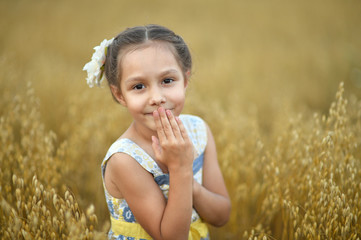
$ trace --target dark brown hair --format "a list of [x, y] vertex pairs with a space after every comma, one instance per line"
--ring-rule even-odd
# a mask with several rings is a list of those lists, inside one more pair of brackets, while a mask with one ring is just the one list
[[107, 54], [105, 64], [105, 75], [109, 84], [120, 88], [119, 79], [121, 75], [119, 64], [121, 59], [122, 53], [133, 47], [151, 42], [165, 43], [169, 44], [174, 51], [173, 52], [184, 74], [189, 71], [191, 71], [192, 63], [191, 55], [188, 47], [182, 38], [169, 29], [159, 25], [152, 25], [140, 26], [129, 28], [117, 35], [107, 49]]

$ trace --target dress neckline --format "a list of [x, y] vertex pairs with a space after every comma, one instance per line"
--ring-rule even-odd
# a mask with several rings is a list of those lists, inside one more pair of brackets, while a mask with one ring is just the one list
[[136, 143], [132, 140], [128, 138], [120, 138], [116, 141], [120, 141], [124, 140], [127, 141], [136, 146], [136, 148], [140, 150], [141, 152], [145, 154], [147, 158], [148, 158], [155, 163], [156, 163], [157, 170], [158, 170], [163, 174], [169, 174], [165, 172], [163, 172], [163, 171], [158, 164], [156, 160], [141, 147]]

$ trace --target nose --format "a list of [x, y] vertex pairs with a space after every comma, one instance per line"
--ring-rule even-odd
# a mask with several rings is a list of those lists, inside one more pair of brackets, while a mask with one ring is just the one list
[[157, 87], [154, 87], [150, 92], [150, 96], [149, 101], [150, 105], [157, 106], [159, 106], [165, 103], [166, 101], [166, 99], [163, 93], [162, 94], [162, 90]]

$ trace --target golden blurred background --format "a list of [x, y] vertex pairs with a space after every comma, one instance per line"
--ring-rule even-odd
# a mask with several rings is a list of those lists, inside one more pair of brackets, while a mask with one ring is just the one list
[[[114, 102], [107, 87], [89, 89], [85, 81], [86, 73], [82, 71], [84, 64], [90, 60], [94, 47], [104, 39], [110, 39], [128, 27], [153, 23], [167, 26], [183, 37], [190, 47], [194, 62], [193, 74], [187, 96], [185, 112], [202, 116], [212, 128], [218, 145], [219, 159], [233, 203], [233, 212], [229, 224], [219, 229], [212, 228], [213, 239], [238, 239], [244, 236], [264, 236], [271, 239], [296, 239], [297, 227], [290, 231], [286, 223], [291, 219], [277, 213], [265, 213], [265, 209], [269, 184], [262, 166], [275, 167], [273, 160], [286, 158], [276, 154], [279, 146], [289, 147], [285, 142], [294, 139], [294, 135], [288, 137], [293, 125], [299, 125], [299, 136], [320, 136], [310, 134], [316, 129], [327, 135], [330, 125], [318, 125], [313, 122], [313, 113], [333, 117], [329, 111], [340, 82], [344, 82], [345, 93], [354, 103], [348, 116], [350, 127], [341, 133], [349, 133], [347, 139], [356, 145], [360, 144], [359, 107], [356, 103], [361, 95], [361, 2], [357, 0], [342, 1], [336, 0], [323, 1], [249, 0], [150, 1], [140, 0], [129, 1], [113, 0], [96, 1], [74, 0], [0, 0], [0, 111], [2, 127], [2, 180], [11, 179], [13, 174], [23, 177], [25, 183], [35, 175], [49, 188], [53, 188], [62, 197], [67, 189], [73, 193], [81, 209], [86, 209], [93, 203], [97, 220], [96, 231], [104, 232], [109, 225], [108, 216], [100, 174], [100, 164], [109, 145], [124, 131], [131, 121], [125, 110]], [[51, 166], [55, 162], [54, 174], [45, 173], [50, 167], [32, 162], [10, 163], [9, 159], [18, 155], [9, 147], [20, 143], [18, 150], [29, 159], [39, 154], [35, 161], [41, 161], [43, 152], [35, 146], [30, 154], [22, 152], [23, 136], [40, 130], [38, 137], [51, 135], [51, 149], [45, 152]], [[5, 182], [1, 189], [3, 198], [13, 207], [18, 198], [27, 200], [27, 196], [15, 197], [16, 184], [9, 185]], [[361, 154], [358, 146], [348, 149], [359, 167]], [[301, 162], [304, 151], [301, 142], [299, 147], [300, 155], [291, 157]], [[356, 220], [354, 225], [360, 237], [360, 220]], [[284, 163], [284, 173], [288, 176], [289, 162]], [[16, 109], [17, 104], [22, 104], [23, 115]], [[30, 140], [29, 144], [37, 144], [38, 138]], [[314, 147], [317, 139], [307, 142]], [[359, 169], [355, 177], [360, 180], [361, 174]], [[65, 153], [58, 157], [59, 148]], [[20, 236], [27, 237], [18, 228]], [[7, 174], [4, 166], [10, 166]], [[274, 159], [268, 164], [265, 159]], [[25, 169], [32, 173], [24, 174]], [[13, 134], [13, 138], [4, 137]], [[361, 185], [357, 191], [361, 194]], [[54, 208], [51, 213], [57, 214]]]
[[[359, 26], [361, 19], [361, 5], [359, 1], [215, 1], [37, 1], [10, 1], [2, 0], [1, 5], [1, 54], [4, 70], [1, 79], [2, 88], [7, 92], [15, 91], [10, 85], [17, 85], [15, 89], [21, 88], [23, 84], [11, 79], [19, 78], [23, 81], [31, 81], [42, 102], [51, 100], [52, 104], [41, 104], [43, 114], [50, 129], [54, 129], [64, 111], [60, 110], [54, 111], [53, 106], [69, 108], [63, 101], [81, 91], [86, 91], [87, 86], [83, 80], [85, 75], [81, 70], [83, 66], [91, 57], [93, 47], [97, 45], [105, 38], [111, 38], [127, 27], [152, 23], [162, 24], [174, 30], [186, 40], [192, 50], [194, 61], [194, 70], [192, 91], [199, 96], [207, 95], [226, 108], [235, 94], [243, 105], [266, 108], [259, 112], [267, 117], [267, 109], [272, 108], [272, 103], [281, 100], [297, 107], [305, 106], [313, 110], [326, 111], [340, 81], [344, 81], [348, 92], [361, 94], [361, 32]], [[92, 90], [93, 94], [98, 94], [99, 90]]]

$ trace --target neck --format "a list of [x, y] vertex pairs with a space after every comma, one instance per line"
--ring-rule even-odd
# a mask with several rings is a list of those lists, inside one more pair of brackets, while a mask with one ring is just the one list
[[145, 128], [135, 122], [134, 121], [131, 125], [132, 133], [133, 134], [131, 134], [135, 141], [141, 143], [147, 143], [151, 144], [152, 140], [151, 141], [151, 136], [155, 136], [158, 137], [157, 132], [147, 128]]

